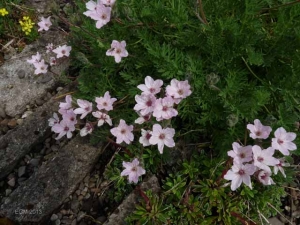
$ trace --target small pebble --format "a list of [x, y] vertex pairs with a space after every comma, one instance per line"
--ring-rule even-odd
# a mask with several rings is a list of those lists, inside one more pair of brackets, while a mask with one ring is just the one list
[[64, 87], [59, 87], [55, 90], [58, 92], [64, 89], [62, 88]]
[[61, 213], [57, 213], [58, 219], [62, 219], [62, 214]]
[[32, 111], [27, 111], [22, 115], [21, 119], [22, 117], [23, 119], [27, 117], [33, 113]]
[[15, 185], [15, 178], [13, 178], [9, 180], [8, 183], [9, 186], [14, 187]]
[[18, 170], [18, 176], [21, 177], [25, 174], [26, 170], [26, 166], [21, 166]]
[[84, 196], [83, 195], [79, 195], [78, 200], [81, 201], [83, 200]]
[[17, 126], [17, 120], [13, 119], [9, 121], [7, 125], [8, 125], [8, 127], [12, 129], [13, 128]]
[[44, 104], [44, 100], [40, 99], [36, 99], [35, 102], [37, 106], [40, 106]]
[[5, 191], [5, 195], [7, 196], [13, 191], [10, 189], [6, 189]]
[[55, 222], [55, 225], [60, 225], [61, 223], [61, 222], [58, 218]]
[[39, 161], [41, 160], [38, 159], [31, 159], [29, 163], [30, 164], [35, 167], [37, 167], [39, 165]]
[[17, 119], [17, 124], [20, 125], [23, 123], [23, 119]]
[[0, 108], [0, 117], [5, 118], [6, 116], [5, 110], [1, 107]]
[[17, 76], [18, 74], [19, 79], [23, 79], [25, 77], [26, 73], [25, 71], [21, 69], [22, 70], [18, 70], [17, 72]]
[[81, 211], [78, 213], [77, 220], [78, 222], [82, 219], [84, 218], [85, 214], [83, 211]]
[[72, 225], [77, 225], [77, 221], [78, 220], [74, 219], [71, 224]]
[[89, 194], [91, 193], [87, 193], [84, 198], [85, 199], [89, 199], [91, 195]]
[[78, 196], [80, 195], [81, 191], [79, 190], [77, 190], [76, 193]]
[[5, 119], [1, 121], [0, 124], [2, 126], [7, 126], [9, 122], [9, 120], [7, 119]]
[[49, 219], [52, 221], [54, 221], [58, 219], [58, 216], [56, 214], [52, 214], [51, 218]]

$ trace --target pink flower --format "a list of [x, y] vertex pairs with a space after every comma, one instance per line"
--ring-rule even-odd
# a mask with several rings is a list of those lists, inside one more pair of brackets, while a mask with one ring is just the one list
[[177, 104], [183, 99], [190, 95], [191, 95], [190, 85], [189, 84], [187, 80], [183, 81], [179, 81], [176, 79], [172, 79], [171, 81], [171, 85], [169, 85], [166, 87], [166, 91], [167, 95], [171, 96], [173, 97], [176, 104]]
[[274, 134], [275, 134], [275, 138], [272, 138], [272, 146], [273, 148], [278, 150], [284, 155], [288, 155], [290, 154], [289, 150], [292, 151], [297, 149], [297, 147], [292, 141], [296, 138], [296, 134], [292, 132], [286, 132], [286, 130], [285, 129], [281, 127], [276, 130]]
[[284, 171], [283, 167], [287, 167], [291, 165], [289, 163], [285, 163], [285, 159], [284, 158], [280, 158], [282, 159], [279, 159], [279, 164], [276, 164], [274, 167], [274, 172], [275, 176], [278, 172], [279, 170], [285, 178], [286, 176], [286, 175]]
[[153, 133], [149, 130], [147, 130], [141, 129], [142, 135], [139, 140], [139, 141], [144, 147], [147, 146], [151, 145], [149, 141], [149, 139], [150, 139], [152, 135], [150, 134]]
[[71, 46], [63, 45], [64, 46], [59, 46], [51, 51], [53, 51], [53, 52], [57, 54], [56, 58], [60, 58], [64, 56], [68, 57], [70, 54], [70, 50], [71, 52], [72, 48]]
[[114, 4], [116, 0], [101, 0], [101, 3], [105, 5], [110, 6], [114, 5]]
[[107, 50], [106, 55], [109, 56], [114, 56], [115, 60], [116, 64], [117, 63], [121, 62], [121, 58], [123, 57], [127, 57], [128, 55], [128, 53], [126, 49], [125, 50], [126, 44], [126, 42], [124, 41], [119, 42], [115, 40], [113, 40], [111, 44], [111, 49]]
[[141, 95], [137, 95], [136, 94], [135, 99], [137, 103], [134, 107], [135, 112], [136, 111], [139, 111], [142, 116], [149, 114], [153, 112], [155, 106], [156, 98], [154, 95], [150, 94], [143, 94]]
[[41, 60], [41, 55], [39, 53], [38, 51], [36, 55], [32, 55], [32, 58], [27, 60], [28, 63], [32, 64], [39, 63]]
[[69, 110], [64, 111], [63, 115], [62, 113], [63, 120], [67, 122], [75, 125], [77, 123], [76, 114], [75, 114], [73, 109], [69, 109]]
[[154, 79], [149, 76], [146, 76], [145, 80], [145, 84], [138, 85], [137, 88], [144, 92], [142, 93], [149, 94], [154, 94], [152, 95], [159, 93], [161, 89], [162, 84], [163, 86], [163, 81], [159, 79], [154, 81]]
[[136, 158], [131, 162], [123, 162], [122, 164], [125, 169], [122, 171], [121, 176], [128, 176], [128, 181], [131, 183], [138, 183], [138, 178], [147, 172], [140, 166], [139, 167], [139, 162], [137, 158]]
[[266, 139], [268, 138], [270, 133], [272, 130], [273, 129], [269, 126], [263, 126], [258, 118], [254, 120], [254, 126], [253, 124], [249, 124], [247, 125], [247, 129], [250, 130], [250, 137], [254, 139], [258, 138], [261, 139]]
[[72, 99], [71, 95], [66, 95], [65, 100], [67, 102], [63, 103], [65, 102], [61, 102], [59, 106], [60, 108], [58, 112], [62, 115], [62, 114], [66, 113], [66, 111], [72, 108]]
[[111, 126], [112, 126], [112, 122], [109, 115], [106, 114], [99, 111], [95, 111], [97, 112], [92, 112], [92, 115], [95, 117], [99, 119], [98, 122], [98, 126], [102, 126], [104, 123], [105, 122]]
[[224, 177], [224, 179], [233, 181], [231, 183], [231, 190], [234, 191], [242, 184], [242, 182], [246, 185], [251, 189], [252, 189], [251, 181], [250, 176], [254, 174], [255, 170], [255, 166], [252, 164], [244, 164], [246, 165], [240, 164], [233, 164], [232, 168], [229, 170], [227, 172]]
[[50, 66], [56, 65], [57, 63], [56, 58], [54, 57], [50, 57]]
[[53, 113], [53, 117], [49, 119], [48, 118], [49, 126], [51, 127], [55, 126], [54, 125], [59, 123], [59, 121], [60, 121], [58, 116], [57, 113]]
[[133, 129], [133, 125], [128, 126], [124, 120], [122, 119], [121, 119], [119, 124], [118, 127], [113, 128], [110, 130], [113, 135], [117, 138], [116, 143], [120, 144], [121, 143], [124, 141], [125, 143], [129, 144], [133, 141], [134, 137], [133, 132], [132, 134]]
[[111, 98], [110, 93], [109, 95], [109, 91], [106, 91], [104, 95], [104, 97], [99, 97], [101, 98], [96, 97], [95, 100], [95, 101], [97, 104], [97, 108], [100, 110], [105, 109], [107, 111], [113, 110], [113, 103], [118, 99], [114, 98]]
[[92, 110], [92, 103], [86, 100], [83, 100], [79, 99], [78, 98], [77, 103], [80, 108], [75, 109], [74, 112], [76, 114], [82, 114], [80, 118], [81, 119], [82, 119], [88, 115]]
[[270, 185], [275, 184], [271, 177], [269, 176], [271, 176], [271, 172], [266, 171], [262, 170], [261, 170], [258, 175], [258, 178], [260, 182], [264, 185]]
[[165, 145], [171, 148], [175, 146], [175, 142], [174, 142], [173, 138], [175, 134], [175, 130], [172, 128], [168, 128], [162, 129], [161, 125], [157, 124], [154, 124], [153, 127], [152, 135], [149, 140], [149, 143], [152, 145], [158, 145], [158, 149], [161, 155], [163, 152], [164, 145]]
[[235, 163], [239, 163], [250, 162], [252, 159], [252, 146], [248, 145], [249, 146], [241, 146], [236, 142], [235, 141], [232, 145], [233, 149], [234, 150], [228, 151], [227, 155], [233, 158]]
[[100, 1], [99, 1], [96, 3], [92, 1], [88, 1], [90, 2], [86, 3], [86, 8], [87, 6], [88, 11], [84, 12], [83, 14], [91, 18], [96, 21], [96, 28], [98, 28], [99, 29], [110, 21], [111, 11], [111, 7], [107, 7]]
[[92, 124], [88, 123], [86, 123], [86, 124], [80, 131], [80, 136], [85, 136], [93, 131], [93, 127]]
[[138, 112], [136, 113], [138, 113], [140, 117], [135, 120], [135, 123], [139, 124], [143, 124], [145, 122], [150, 120], [151, 116], [151, 114], [146, 114], [148, 115], [143, 116]]
[[274, 166], [277, 164], [279, 164], [279, 160], [273, 157], [273, 155], [275, 151], [276, 150], [271, 147], [270, 147], [264, 150], [262, 150], [260, 146], [256, 145], [255, 144], [252, 148], [253, 153], [254, 165], [261, 169], [271, 173], [271, 170], [269, 166]]
[[53, 43], [48, 43], [46, 47], [47, 51], [46, 49], [46, 53], [48, 53], [52, 52], [53, 48], [54, 50]]
[[48, 66], [49, 65], [45, 64], [44, 60], [39, 61], [41, 62], [37, 62], [33, 64], [35, 68], [34, 74], [38, 74], [36, 75], [43, 73], [43, 74], [47, 73], [47, 70]]
[[58, 140], [61, 138], [65, 135], [67, 135], [67, 138], [71, 138], [72, 137], [72, 133], [75, 129], [75, 127], [73, 123], [68, 122], [64, 120], [63, 120], [61, 121], [59, 122], [61, 123], [56, 124], [52, 127], [52, 131], [59, 134], [55, 139]]
[[50, 27], [52, 24], [50, 20], [51, 16], [50, 16], [47, 18], [42, 17], [40, 22], [38, 23], [39, 27], [38, 32], [39, 30], [39, 32], [43, 30], [48, 31]]
[[160, 98], [156, 100], [155, 109], [154, 107], [153, 116], [157, 118], [155, 119], [158, 121], [160, 121], [164, 119], [169, 119], [178, 115], [178, 111], [173, 108], [174, 103], [174, 99], [172, 97], [168, 96], [167, 96], [162, 99]]

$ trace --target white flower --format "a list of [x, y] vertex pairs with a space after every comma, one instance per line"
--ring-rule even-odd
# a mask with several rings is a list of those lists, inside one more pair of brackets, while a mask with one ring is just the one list
[[95, 111], [97, 112], [92, 112], [92, 115], [97, 118], [98, 118], [98, 126], [102, 126], [104, 123], [105, 122], [111, 126], [112, 126], [112, 122], [109, 115], [106, 114], [99, 111]]
[[53, 52], [57, 54], [56, 58], [60, 58], [64, 56], [68, 57], [70, 54], [71, 49], [72, 51], [72, 47], [70, 46], [64, 45], [62, 46], [58, 46], [57, 48], [53, 49]]
[[173, 138], [175, 134], [175, 130], [172, 128], [168, 128], [162, 129], [161, 125], [157, 124], [154, 124], [153, 127], [152, 131], [152, 135], [149, 140], [149, 143], [152, 145], [158, 145], [158, 149], [161, 155], [163, 152], [164, 145], [165, 145], [171, 148], [175, 146], [175, 142], [174, 142]]
[[245, 164], [245, 165], [237, 163], [234, 163], [231, 169], [227, 171], [227, 172], [224, 177], [224, 179], [233, 181], [231, 183], [231, 190], [234, 191], [242, 184], [242, 182], [247, 185], [251, 190], [252, 188], [250, 176], [254, 174], [255, 170], [255, 166], [252, 164]]
[[116, 63], [120, 63], [122, 57], [127, 57], [128, 55], [128, 53], [126, 49], [125, 50], [126, 44], [126, 42], [124, 41], [119, 42], [115, 40], [113, 40], [111, 44], [111, 49], [107, 50], [106, 55], [109, 56], [114, 56], [115, 60]]
[[271, 172], [266, 171], [262, 170], [261, 170], [258, 175], [258, 178], [260, 182], [264, 185], [270, 185], [275, 184], [273, 180], [270, 176], [271, 176]]
[[271, 147], [270, 147], [264, 150], [262, 150], [260, 146], [256, 145], [255, 144], [252, 148], [253, 153], [254, 165], [261, 169], [271, 173], [271, 170], [269, 166], [274, 166], [277, 164], [279, 164], [279, 160], [273, 157], [273, 155], [275, 151], [276, 150]]
[[288, 155], [290, 154], [289, 150], [292, 151], [297, 149], [297, 147], [292, 141], [296, 138], [296, 134], [292, 132], [286, 132], [286, 131], [283, 127], [279, 128], [275, 131], [275, 138], [272, 138], [272, 146], [273, 148], [278, 150], [284, 155]]
[[151, 145], [149, 141], [150, 137], [151, 139], [152, 134], [150, 133], [153, 133], [149, 130], [147, 130], [141, 129], [142, 135], [139, 140], [139, 141], [144, 147], [147, 146]]

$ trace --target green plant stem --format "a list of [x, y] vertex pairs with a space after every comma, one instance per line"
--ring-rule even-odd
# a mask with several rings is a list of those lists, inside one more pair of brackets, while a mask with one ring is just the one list
[[300, 3], [300, 0], [298, 0], [291, 2], [287, 3], [277, 6], [270, 8], [263, 8], [262, 11], [266, 11], [275, 10], [279, 8], [284, 7], [290, 6], [294, 4]]
[[259, 78], [252, 70], [249, 66], [245, 59], [244, 58], [243, 56], [242, 59], [244, 62], [246, 66], [253, 76], [254, 76], [260, 81], [263, 83], [265, 82]]

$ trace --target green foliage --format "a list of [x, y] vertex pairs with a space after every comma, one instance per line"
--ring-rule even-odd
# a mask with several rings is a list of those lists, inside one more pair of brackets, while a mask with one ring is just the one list
[[[294, 131], [294, 124], [299, 118], [300, 107], [299, 76], [300, 70], [299, 43], [300, 33], [300, 4], [285, 5], [286, 0], [204, 1], [203, 10], [206, 16], [205, 21], [197, 1], [169, 0], [152, 1], [140, 0], [117, 0], [114, 6], [111, 21], [100, 29], [96, 29], [94, 21], [82, 14], [86, 10], [84, 2], [77, 0], [77, 7], [70, 18], [72, 23], [70, 40], [74, 57], [73, 66], [79, 69], [79, 90], [78, 97], [92, 101], [107, 92], [122, 101], [110, 115], [115, 122], [122, 118], [128, 123], [133, 123], [138, 116], [133, 110], [136, 94], [141, 94], [136, 85], [144, 83], [144, 78], [148, 75], [156, 79], [162, 79], [166, 87], [173, 78], [180, 80], [188, 80], [192, 88], [192, 95], [182, 101], [177, 108], [179, 116], [167, 125], [175, 128], [177, 141], [194, 145], [196, 150], [192, 157], [186, 156], [172, 163], [172, 153], [165, 149], [163, 155], [158, 154], [156, 147], [143, 148], [139, 145], [128, 146], [128, 152], [143, 160], [144, 168], [156, 174], [164, 174], [162, 181], [163, 193], [159, 197], [155, 195], [149, 197], [151, 205], [141, 202], [133, 216], [128, 219], [129, 224], [138, 221], [143, 224], [238, 224], [241, 218], [250, 218], [255, 221], [259, 221], [261, 212], [266, 217], [273, 215], [280, 209], [280, 197], [284, 196], [284, 190], [280, 186], [286, 181], [278, 179], [277, 186], [259, 186], [255, 180], [254, 190], [244, 187], [235, 192], [231, 192], [222, 179], [222, 174], [228, 170], [228, 163], [224, 158], [233, 141], [246, 142], [249, 135], [245, 126], [258, 118], [266, 125], [276, 128], [282, 126], [289, 131]], [[113, 164], [117, 169], [110, 168], [107, 177], [117, 184], [114, 190], [118, 193], [125, 192], [130, 185], [125, 185], [124, 179], [119, 177], [122, 161], [129, 161], [129, 154], [117, 156]], [[112, 57], [105, 56], [113, 40], [126, 41], [129, 56], [117, 64]], [[135, 128], [151, 129], [154, 120], [147, 127], [136, 125]], [[206, 149], [202, 143], [209, 143]]]

